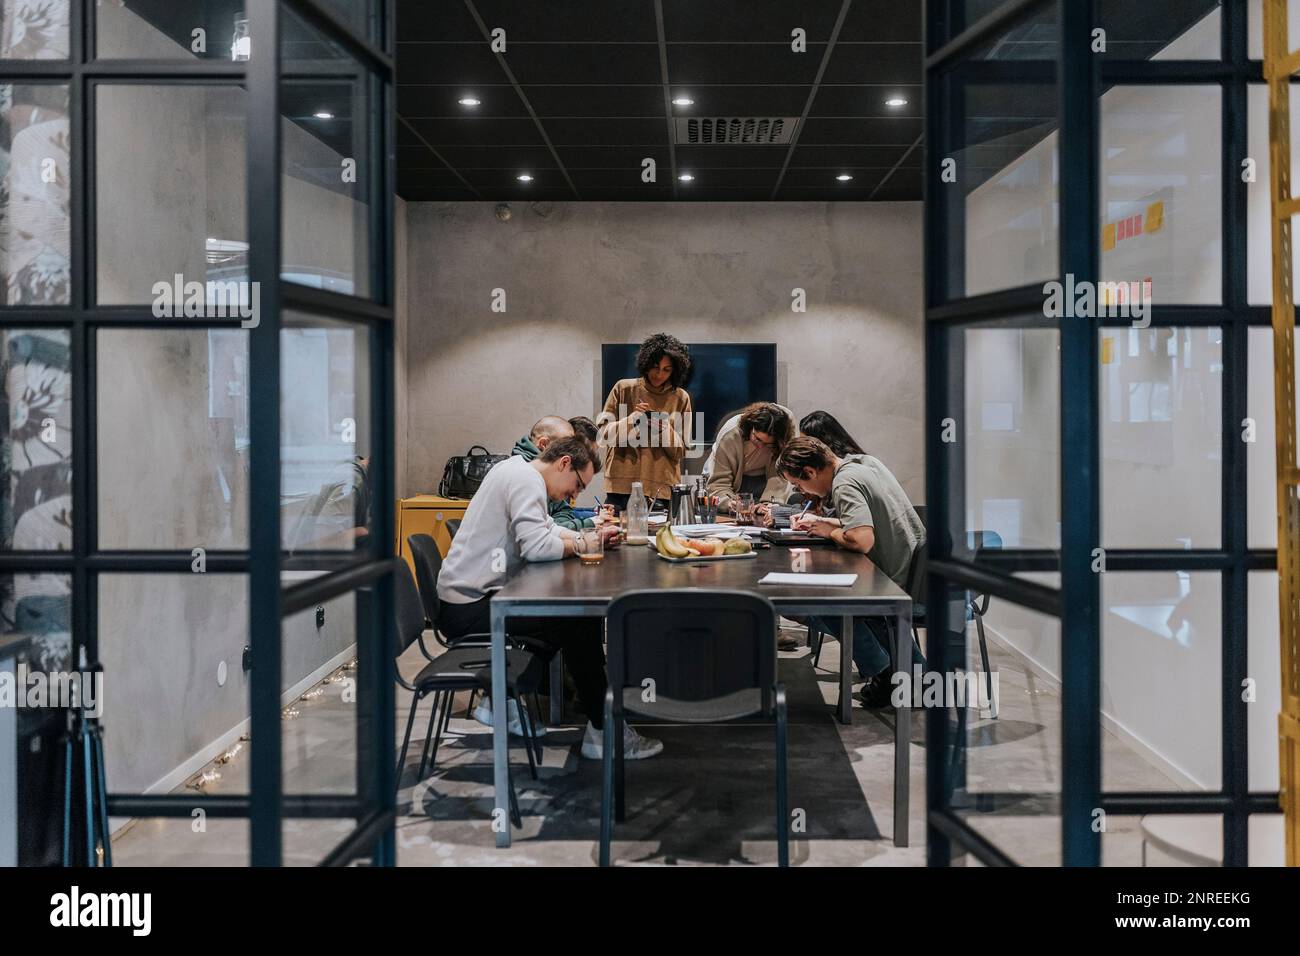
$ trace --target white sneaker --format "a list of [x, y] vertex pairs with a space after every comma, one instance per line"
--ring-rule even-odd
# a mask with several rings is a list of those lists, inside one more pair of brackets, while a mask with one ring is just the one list
[[[521, 737], [525, 736], [520, 720], [519, 709], [515, 700], [509, 699], [507, 703], [508, 733], [513, 736]], [[473, 712], [474, 719], [485, 726], [492, 727], [493, 723], [492, 703], [489, 697], [483, 696]], [[546, 727], [539, 722], [533, 722], [533, 735], [540, 738], [546, 735]]]
[[[662, 741], [639, 735], [629, 723], [624, 722], [624, 760], [638, 760], [655, 756], [663, 750]], [[596, 730], [589, 721], [581, 748], [581, 756], [590, 759], [601, 759], [603, 755], [603, 731]]]

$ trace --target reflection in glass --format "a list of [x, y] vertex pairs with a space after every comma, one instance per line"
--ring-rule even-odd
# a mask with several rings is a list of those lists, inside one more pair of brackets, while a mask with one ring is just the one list
[[96, 191], [97, 293], [100, 304], [151, 304], [159, 296], [154, 284], [198, 283], [204, 288], [205, 315], [222, 315], [220, 306], [228, 300], [227, 283], [247, 283], [247, 240], [245, 210], [245, 93], [236, 87], [193, 86], [101, 85], [96, 90], [97, 168], [101, 185]]
[[0, 330], [0, 405], [4, 410], [4, 431], [0, 438], [0, 468], [4, 473], [0, 492], [0, 550], [70, 550], [72, 546], [71, 524], [72, 426], [69, 332], [65, 329], [28, 329]]
[[1097, 5], [1097, 25], [1105, 30], [1105, 49], [1095, 51], [1112, 59], [1158, 60], [1171, 59], [1219, 59], [1221, 55], [1221, 0], [1161, 0], [1139, 5], [1120, 0], [1106, 0]]
[[[281, 650], [283, 685], [295, 688], [297, 699], [288, 704], [281, 722], [284, 788], [286, 792], [348, 794], [356, 793], [358, 709], [367, 703], [359, 699], [356, 661], [357, 625], [355, 593], [350, 592], [322, 604], [324, 614], [318, 626], [318, 613], [315, 606], [283, 620]], [[285, 572], [285, 585], [292, 585], [299, 576], [292, 572]]]
[[[1103, 543], [1106, 547], [1218, 548], [1221, 534], [1222, 408], [1222, 331], [1217, 328], [1130, 328], [1103, 330], [1100, 334], [1100, 362]], [[1169, 495], [1171, 486], [1180, 489], [1177, 498]]]
[[99, 434], [98, 522], [101, 547], [148, 549], [223, 549], [247, 547], [247, 443], [247, 331], [100, 329], [96, 334], [98, 365], [105, 369], [131, 369], [130, 375], [100, 376], [96, 406]]
[[304, 285], [365, 297], [370, 295], [370, 215], [368, 197], [374, 171], [369, 166], [367, 76], [361, 65], [285, 9], [283, 54], [285, 71], [310, 72], [312, 77], [284, 82], [281, 87], [283, 174], [283, 277]]
[[1247, 710], [1248, 739], [1249, 743], [1248, 770], [1249, 787], [1252, 791], [1273, 792], [1280, 787], [1278, 715], [1281, 709], [1281, 667], [1279, 597], [1279, 582], [1276, 570], [1249, 573], [1247, 601], [1248, 613], [1247, 672], [1254, 681], [1255, 698]]
[[0, 59], [68, 59], [70, 46], [69, 20], [71, 0], [1, 0], [0, 5]]
[[1222, 229], [1220, 111], [1221, 92], [1217, 86], [1114, 86], [1101, 97], [1102, 175], [1101, 274], [1106, 281], [1149, 284], [1155, 305], [1222, 302]]
[[1103, 751], [1103, 786], [1112, 791], [1215, 790], [1221, 783], [1222, 618], [1220, 576], [1211, 572], [1108, 572], [1101, 577], [1104, 614], [1102, 626], [1102, 711], [1122, 746]]
[[54, 84], [0, 84], [0, 273], [6, 305], [57, 305], [69, 302], [70, 268], [70, 177], [68, 87]]
[[965, 405], [963, 414], [952, 413], [957, 431], [956, 449], [964, 450], [965, 487], [962, 508], [951, 508], [953, 521], [965, 524], [951, 529], [956, 551], [975, 546], [974, 532], [995, 533], [1003, 548], [1058, 548], [1060, 535], [1059, 475], [1059, 333], [1053, 329], [973, 328], [962, 331], [958, 340], [964, 349]]
[[31, 643], [25, 654], [31, 670], [50, 671], [64, 671], [72, 668], [71, 647], [71, 578], [64, 574], [0, 574], [0, 637], [19, 635], [30, 639]]
[[[1276, 474], [1276, 430], [1273, 355], [1273, 333], [1270, 327], [1253, 327], [1248, 330], [1247, 416], [1254, 429], [1244, 425], [1240, 433], [1245, 443], [1247, 466], [1247, 543], [1250, 548], [1276, 549], [1277, 545], [1278, 513]], [[1295, 377], [1296, 386], [1300, 386], [1300, 366]]]
[[292, 551], [314, 550], [351, 551], [367, 546], [372, 509], [369, 469], [370, 439], [369, 331], [367, 327], [286, 312], [281, 348], [282, 368], [281, 446], [283, 507], [282, 538], [284, 547]]
[[[247, 55], [236, 57], [234, 45], [239, 23], [248, 24], [244, 13], [246, 0], [103, 0], [97, 0], [95, 31], [96, 55], [101, 58], [156, 59], [248, 59]], [[245, 30], [244, 49], [249, 45]]]

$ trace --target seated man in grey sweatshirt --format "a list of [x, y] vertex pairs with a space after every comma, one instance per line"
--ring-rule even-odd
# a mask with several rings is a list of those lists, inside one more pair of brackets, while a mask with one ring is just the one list
[[[581, 438], [572, 436], [550, 441], [544, 451], [531, 461], [516, 455], [493, 466], [471, 501], [438, 576], [439, 628], [452, 642], [461, 635], [490, 631], [490, 592], [500, 587], [527, 562], [560, 560], [574, 555], [577, 532], [558, 527], [548, 513], [548, 502], [573, 497], [585, 489], [601, 466], [593, 448]], [[603, 621], [599, 618], [510, 618], [508, 632], [555, 652], [563, 649], [565, 662], [574, 679], [579, 700], [589, 719], [581, 750], [583, 757], [601, 759], [603, 711], [607, 682], [603, 651]], [[625, 723], [625, 759], [641, 759], [661, 752], [663, 743], [643, 737]], [[612, 526], [596, 531], [606, 537], [608, 546], [619, 532]]]

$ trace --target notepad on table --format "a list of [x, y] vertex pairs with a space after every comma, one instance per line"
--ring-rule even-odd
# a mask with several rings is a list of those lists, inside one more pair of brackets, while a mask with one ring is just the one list
[[858, 575], [853, 573], [841, 574], [831, 574], [770, 572], [757, 582], [761, 584], [786, 585], [796, 585], [826, 587], [850, 587], [856, 582]]

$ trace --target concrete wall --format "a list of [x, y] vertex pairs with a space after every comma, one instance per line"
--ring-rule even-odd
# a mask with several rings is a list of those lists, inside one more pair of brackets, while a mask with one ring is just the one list
[[[865, 447], [891, 466], [914, 501], [923, 501], [922, 239], [920, 203], [617, 204], [599, 203], [515, 204], [510, 222], [497, 221], [491, 203], [409, 203], [407, 209], [409, 331], [406, 358], [411, 418], [405, 486], [409, 493], [434, 491], [447, 458], [477, 443], [502, 453], [543, 413], [595, 415], [604, 403], [599, 365], [601, 343], [636, 342], [653, 332], [667, 330], [687, 342], [777, 342], [779, 400], [801, 416], [820, 407], [835, 414]], [[807, 313], [791, 313], [791, 289], [806, 289]], [[508, 312], [490, 310], [493, 288], [506, 289]]]

